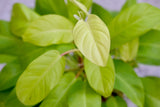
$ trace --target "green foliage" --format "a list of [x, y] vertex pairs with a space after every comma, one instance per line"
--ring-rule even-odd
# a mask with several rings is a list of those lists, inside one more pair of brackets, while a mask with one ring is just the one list
[[160, 83], [160, 78], [152, 77], [146, 77], [142, 78], [145, 94], [145, 100], [144, 107], [158, 107], [160, 104], [160, 92], [156, 89], [159, 89]]
[[154, 30], [152, 30], [148, 32], [140, 37], [140, 44], [138, 52], [137, 59], [140, 63], [155, 65], [160, 65], [160, 57], [159, 52], [160, 54], [160, 47], [159, 49], [160, 43], [160, 31]]
[[104, 107], [127, 107], [127, 105], [123, 98], [122, 98], [118, 96], [114, 96], [116, 97], [113, 96], [109, 97], [109, 98], [107, 102], [105, 102]]
[[69, 107], [101, 107], [101, 99], [100, 95], [99, 95], [91, 89], [87, 82], [82, 82], [84, 81], [79, 80], [73, 87], [70, 94], [69, 95], [69, 100], [68, 104], [69, 102]]
[[106, 97], [110, 96], [113, 90], [114, 85], [115, 77], [114, 65], [111, 57], [109, 57], [107, 64], [107, 66], [103, 67], [98, 66], [95, 64], [94, 64], [88, 60], [86, 59], [85, 58], [84, 64], [87, 78], [90, 85], [96, 92], [105, 97]]
[[67, 43], [72, 42], [73, 38], [72, 36], [72, 32], [73, 24], [68, 20], [64, 17], [57, 15], [45, 15], [47, 16], [42, 16], [31, 24], [28, 28], [23, 36], [23, 40], [27, 42], [33, 43], [33, 44], [41, 46], [47, 46], [52, 44], [56, 44]]
[[117, 60], [114, 61], [115, 65], [116, 77], [115, 86], [114, 88], [121, 91], [122, 92], [132, 101], [137, 105], [141, 107], [143, 107], [144, 99], [144, 90], [142, 82], [140, 78], [138, 78], [138, 77], [134, 71], [132, 67], [125, 63], [121, 61]]
[[84, 56], [92, 62], [98, 65], [102, 66], [106, 66], [108, 59], [110, 47], [110, 37], [109, 32], [107, 27], [101, 19], [95, 15], [92, 14], [88, 16], [87, 22], [83, 21], [84, 20], [79, 20], [75, 27], [73, 31], [74, 41], [79, 50], [81, 51]]
[[36, 12], [37, 12], [42, 15], [49, 14], [58, 14], [64, 16], [68, 17], [66, 16], [68, 16], [67, 8], [64, 0], [36, 0], [36, 4], [35, 8]]
[[25, 6], [25, 5], [19, 3], [15, 3], [17, 4], [14, 4], [12, 11], [11, 22], [10, 28], [11, 28], [12, 33], [18, 36], [22, 36], [24, 33], [26, 29], [32, 21], [40, 17], [39, 16], [39, 15], [32, 10]]
[[14, 4], [12, 10], [11, 21], [7, 22], [7, 21], [0, 20], [0, 64], [5, 65], [0, 72], [0, 107], [83, 107], [128, 107], [123, 97], [125, 96], [138, 106], [141, 107], [159, 107], [160, 97], [159, 89], [160, 79], [155, 77], [138, 77], [134, 71], [135, 65], [138, 67], [139, 63], [155, 65], [160, 65], [160, 37], [160, 9], [159, 9], [146, 3], [137, 4], [137, 0], [127, 0], [120, 11], [109, 11], [90, 0], [36, 0], [35, 11], [22, 4], [18, 3]]
[[109, 26], [111, 37], [111, 49], [116, 48], [138, 37], [147, 32], [157, 24], [160, 20], [160, 9], [159, 9], [155, 7], [145, 3], [140, 3], [142, 4], [137, 4], [123, 11], [113, 19]]
[[38, 103], [45, 98], [52, 89], [56, 86], [60, 79], [64, 71], [65, 63], [64, 59], [60, 56], [58, 51], [52, 50], [45, 53], [39, 57], [30, 64], [29, 65], [20, 77], [18, 81], [16, 86], [16, 90], [17, 96], [22, 103], [26, 105], [34, 105]]

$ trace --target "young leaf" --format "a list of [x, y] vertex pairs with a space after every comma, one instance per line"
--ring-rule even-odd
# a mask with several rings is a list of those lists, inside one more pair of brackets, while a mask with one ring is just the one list
[[64, 16], [68, 17], [66, 16], [68, 15], [67, 8], [65, 2], [65, 0], [36, 0], [36, 7], [35, 8], [36, 12], [37, 12], [42, 15], [49, 14], [58, 14]]
[[109, 57], [107, 64], [107, 66], [103, 67], [98, 66], [90, 62], [89, 60], [85, 59], [84, 63], [86, 75], [89, 83], [92, 88], [98, 93], [103, 96], [106, 97], [110, 96], [112, 92], [114, 87], [115, 77], [114, 65], [111, 57]]
[[115, 65], [116, 77], [115, 86], [114, 88], [124, 93], [132, 102], [141, 107], [143, 107], [144, 99], [144, 92], [143, 85], [141, 80], [136, 74], [133, 70], [133, 68], [127, 64], [119, 60], [116, 60], [114, 61]]
[[79, 50], [80, 50], [85, 57], [95, 64], [99, 65], [100, 66], [106, 66], [108, 59], [110, 48], [110, 35], [107, 27], [104, 23], [98, 16], [92, 14], [88, 16], [88, 18], [87, 22], [82, 21], [84, 20], [79, 20], [75, 27], [73, 31], [74, 41]]
[[106, 100], [108, 101], [105, 102], [105, 107], [127, 107], [127, 105], [123, 98], [122, 98], [118, 96], [113, 97], [115, 96], [110, 96], [112, 97], [108, 97], [110, 98]]
[[[81, 9], [75, 5], [72, 1], [73, 0], [67, 0], [67, 7], [69, 15], [69, 19], [73, 21], [75, 24], [77, 21], [77, 19], [73, 16], [80, 14], [78, 13]], [[77, 0], [77, 2], [80, 1], [78, 2], [82, 4], [80, 5], [84, 5], [83, 8], [85, 6], [87, 9], [88, 12], [92, 4], [92, 1], [94, 0]], [[85, 19], [85, 14], [83, 13], [81, 13], [82, 16], [81, 17]], [[85, 10], [86, 12], [86, 9]]]
[[147, 33], [140, 37], [140, 44], [137, 57], [137, 61], [141, 63], [155, 65], [160, 65], [160, 47], [159, 49], [160, 45], [160, 31], [154, 30], [152, 30], [148, 32]]
[[29, 42], [39, 46], [47, 46], [53, 44], [55, 44], [68, 43], [73, 41], [72, 31], [73, 27], [73, 25], [69, 20], [64, 17], [57, 15], [44, 15], [46, 16], [42, 16], [38, 19], [32, 23], [31, 24], [23, 36], [23, 40], [27, 42]]
[[120, 57], [123, 61], [127, 62], [128, 61], [132, 61], [137, 55], [139, 44], [139, 38], [137, 38], [133, 40], [127, 43], [126, 43], [119, 48], [120, 52]]
[[87, 15], [88, 15], [87, 7], [80, 2], [76, 0], [71, 0], [75, 5]]
[[22, 36], [24, 33], [26, 29], [32, 21], [38, 18], [39, 16], [39, 15], [24, 5], [19, 3], [15, 3], [17, 4], [14, 4], [12, 11], [11, 21], [10, 25], [12, 33], [18, 36]]
[[111, 37], [111, 47], [112, 49], [120, 46], [138, 37], [147, 32], [157, 24], [160, 20], [160, 9], [157, 8], [151, 5], [144, 3], [139, 3], [141, 4], [137, 4], [123, 11], [117, 16], [113, 19], [109, 26]]
[[101, 96], [96, 93], [92, 90], [87, 83], [79, 80], [73, 87], [70, 94], [69, 95], [69, 102], [68, 100], [69, 107], [101, 107]]
[[137, 4], [137, 0], [126, 0], [126, 1], [121, 10], [122, 11], [136, 4]]
[[112, 20], [113, 18], [109, 11], [108, 11], [101, 6], [95, 3], [93, 3], [92, 8], [92, 14], [96, 14], [98, 16], [103, 20], [106, 25], [110, 25], [109, 24]]
[[4, 67], [0, 73], [0, 82], [1, 80], [0, 85], [0, 91], [2, 91], [10, 88], [16, 85], [16, 83], [18, 79], [18, 78], [23, 71], [22, 70], [19, 62], [16, 60], [17, 61], [13, 61], [9, 63]]
[[5, 103], [5, 107], [28, 107], [30, 106], [26, 106], [19, 101], [16, 95], [16, 91], [14, 88], [10, 93], [6, 99]]
[[144, 107], [158, 107], [160, 104], [160, 90], [159, 92], [160, 88], [159, 85], [160, 87], [160, 78], [154, 77], [146, 77], [142, 78], [145, 94], [145, 100]]
[[68, 102], [67, 97], [68, 97], [67, 95], [72, 86], [74, 85], [77, 80], [75, 77], [76, 76], [72, 73], [69, 73], [65, 74], [59, 83], [50, 93], [42, 103], [40, 106], [41, 107], [68, 107]]
[[24, 104], [27, 105], [34, 105], [38, 103], [44, 99], [52, 89], [56, 86], [60, 79], [64, 71], [65, 63], [64, 59], [60, 56], [58, 51], [54, 50], [52, 50], [45, 53], [33, 61], [27, 68], [23, 73], [18, 80], [16, 87], [16, 91], [18, 99]]

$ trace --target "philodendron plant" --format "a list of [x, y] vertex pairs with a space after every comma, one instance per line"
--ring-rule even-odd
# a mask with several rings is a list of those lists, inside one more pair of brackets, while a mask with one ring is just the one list
[[126, 97], [139, 107], [160, 107], [160, 78], [154, 77], [138, 77], [133, 68], [137, 68], [139, 63], [153, 65], [160, 65], [160, 9], [146, 3], [137, 3], [136, 0], [127, 0], [120, 12], [114, 12], [108, 11], [101, 6], [95, 3], [92, 3], [92, 0], [68, 0], [67, 2], [63, 0], [36, 0], [36, 4], [34, 9], [31, 9], [22, 4], [18, 3], [14, 4], [12, 9], [11, 22], [0, 20], [0, 63], [5, 65], [0, 74], [0, 107], [128, 107], [124, 99]]

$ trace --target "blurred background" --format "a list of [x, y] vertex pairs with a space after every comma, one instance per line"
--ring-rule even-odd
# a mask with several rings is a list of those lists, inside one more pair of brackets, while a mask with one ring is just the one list
[[[10, 19], [11, 12], [12, 6], [13, 4], [17, 2], [22, 3], [31, 8], [34, 7], [35, 1], [36, 0], [0, 0], [0, 20], [5, 20], [9, 21]], [[139, 68], [136, 68], [135, 70], [139, 76], [143, 77], [144, 76], [156, 76], [160, 77], [160, 66], [151, 66], [140, 64], [139, 63]], [[101, 5], [105, 8], [109, 10], [116, 11], [120, 10], [125, 1], [126, 0], [92, 0], [95, 2]], [[145, 2], [160, 8], [160, 0], [138, 0], [138, 2]], [[128, 107], [136, 107], [135, 105], [128, 101]], [[5, 64], [0, 64], [0, 70], [4, 65]]]

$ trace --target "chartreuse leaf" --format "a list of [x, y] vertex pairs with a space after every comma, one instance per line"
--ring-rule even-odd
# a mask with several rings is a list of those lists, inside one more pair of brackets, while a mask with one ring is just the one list
[[143, 85], [141, 79], [137, 76], [132, 67], [125, 63], [119, 60], [115, 60], [114, 62], [115, 66], [116, 76], [115, 86], [114, 88], [122, 92], [134, 103], [140, 107], [143, 107], [144, 101], [144, 90]]
[[[80, 14], [78, 13], [82, 10], [76, 5], [75, 4], [73, 1], [74, 0], [67, 0], [67, 7], [69, 15], [69, 19], [73, 21], [75, 24], [77, 21], [77, 19], [73, 16], [78, 15]], [[87, 12], [88, 11], [89, 11], [90, 8], [92, 4], [93, 0], [77, 0], [75, 1], [79, 3], [77, 4], [80, 4], [82, 6], [83, 10]], [[86, 16], [82, 11], [81, 16], [81, 17], [85, 19], [85, 15]], [[87, 7], [87, 11], [86, 10]]]
[[101, 107], [101, 96], [98, 94], [91, 88], [90, 87], [87, 82], [83, 82], [82, 80], [79, 80], [73, 87], [69, 95], [69, 102], [68, 100], [69, 107]]
[[143, 34], [147, 32], [157, 24], [160, 20], [160, 9], [157, 8], [151, 5], [144, 3], [139, 3], [141, 4], [137, 4], [123, 11], [117, 16], [113, 19], [109, 26], [111, 37], [111, 47], [112, 49], [120, 46], [134, 39], [135, 39]]
[[119, 48], [120, 53], [120, 57], [123, 61], [127, 62], [128, 61], [132, 61], [134, 58], [135, 60], [135, 58], [137, 55], [139, 44], [139, 38], [137, 38], [133, 40], [127, 43], [126, 43]]
[[10, 25], [12, 33], [18, 36], [22, 36], [24, 33], [26, 29], [32, 21], [40, 17], [39, 16], [39, 15], [24, 5], [19, 3], [15, 3], [17, 4], [14, 4], [12, 11], [11, 21]]
[[67, 16], [68, 15], [67, 12], [67, 8], [65, 2], [65, 0], [36, 0], [36, 9], [35, 7], [36, 12], [37, 12], [42, 15], [47, 14], [58, 14], [63, 16]]
[[110, 37], [108, 29], [104, 22], [97, 16], [92, 14], [88, 16], [87, 22], [82, 21], [84, 20], [79, 20], [75, 27], [73, 31], [74, 41], [76, 45], [83, 55], [93, 63], [98, 65], [101, 66], [106, 66], [108, 59], [110, 48]]
[[56, 15], [44, 15], [46, 16], [42, 16], [38, 19], [32, 23], [31, 24], [23, 36], [23, 40], [27, 42], [29, 42], [39, 46], [47, 46], [53, 44], [55, 44], [68, 43], [73, 41], [72, 31], [73, 27], [73, 25], [69, 20], [62, 16]]
[[140, 44], [137, 57], [137, 61], [141, 63], [155, 65], [160, 65], [160, 47], [159, 49], [160, 45], [160, 31], [154, 30], [152, 30], [148, 32], [147, 33], [140, 37]]
[[26, 106], [19, 101], [16, 95], [16, 91], [14, 88], [10, 93], [6, 99], [5, 103], [5, 107], [28, 107], [30, 106]]
[[110, 96], [112, 92], [114, 87], [115, 77], [114, 65], [111, 57], [109, 57], [107, 64], [105, 67], [101, 67], [94, 64], [89, 61], [90, 60], [85, 59], [84, 63], [86, 75], [89, 83], [92, 88], [98, 93], [103, 96], [106, 97]]
[[45, 53], [39, 57], [29, 64], [29, 65], [23, 73], [18, 80], [16, 87], [16, 91], [18, 99], [24, 104], [27, 105], [34, 105], [38, 103], [44, 99], [52, 89], [56, 86], [60, 79], [64, 71], [65, 66], [65, 62], [63, 57], [60, 56], [59, 52], [55, 50], [52, 50]]
[[8, 63], [14, 60], [16, 60], [16, 56], [9, 55], [5, 54], [0, 54], [0, 64], [3, 63]]
[[95, 3], [93, 3], [92, 8], [92, 14], [96, 14], [98, 16], [103, 20], [106, 25], [110, 25], [109, 24], [112, 20], [113, 18], [109, 11], [108, 11], [101, 6]]
[[112, 96], [108, 98], [104, 105], [106, 105], [103, 107], [127, 107], [127, 105], [123, 98], [122, 98], [118, 96], [114, 96], [116, 97]]
[[160, 88], [159, 85], [160, 87], [160, 78], [154, 77], [144, 77], [143, 79], [142, 77], [143, 87], [144, 85], [145, 96], [145, 100], [144, 107], [158, 107], [160, 104], [160, 90], [159, 92]]
[[68, 97], [67, 95], [72, 86], [74, 85], [77, 80], [75, 77], [76, 76], [72, 73], [69, 73], [65, 74], [59, 83], [50, 93], [42, 103], [40, 106], [41, 107], [68, 107], [68, 102], [67, 97]]
[[0, 73], [0, 82], [1, 80], [0, 85], [0, 91], [2, 91], [10, 88], [16, 85], [16, 83], [18, 79], [18, 78], [23, 71], [21, 68], [20, 63], [19, 61], [15, 60], [16, 61], [12, 61], [7, 64], [2, 70]]
[[2, 20], [0, 20], [0, 34], [2, 35], [6, 35], [7, 36], [11, 35], [11, 33], [9, 27], [9, 22]]
[[137, 0], [126, 0], [126, 1], [121, 10], [121, 11], [126, 9], [129, 8], [129, 7], [134, 5], [137, 4]]

